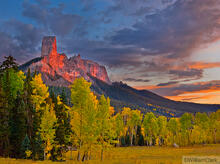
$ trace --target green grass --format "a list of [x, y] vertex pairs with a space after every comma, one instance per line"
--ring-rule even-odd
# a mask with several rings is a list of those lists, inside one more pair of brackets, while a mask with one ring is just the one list
[[[148, 164], [152, 163], [161, 164], [181, 164], [182, 162], [182, 156], [220, 156], [220, 144], [215, 144], [217, 145], [202, 145], [190, 147], [175, 148], [171, 147], [127, 147], [113, 148], [105, 151], [104, 157], [104, 161], [101, 162], [99, 159], [99, 154], [94, 152], [92, 160], [83, 163], [95, 164], [99, 163], [116, 164], [134, 164], [132, 163], [140, 164], [144, 163], [143, 164], [147, 163]], [[67, 155], [67, 159], [68, 159], [66, 162], [62, 162], [40, 161], [22, 160], [18, 160], [7, 158], [0, 158], [0, 164], [21, 164], [25, 163], [30, 164], [44, 164], [49, 163], [58, 164], [63, 163], [67, 164], [76, 163], [80, 163], [82, 162], [77, 162], [73, 160], [69, 160], [68, 158], [70, 157], [70, 153], [68, 151]], [[76, 157], [77, 152], [73, 152], [73, 158], [77, 158]]]

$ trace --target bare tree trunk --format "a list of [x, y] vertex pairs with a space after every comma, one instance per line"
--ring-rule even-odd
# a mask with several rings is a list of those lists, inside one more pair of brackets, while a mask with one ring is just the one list
[[131, 144], [132, 147], [133, 143], [133, 129], [132, 127], [132, 131], [130, 139], [131, 137], [131, 142], [130, 140]]
[[86, 160], [90, 159], [89, 158], [89, 155], [87, 150], [86, 155], [85, 161]]
[[70, 149], [71, 153], [70, 160], [73, 160], [72, 150], [72, 146]]
[[214, 131], [214, 142], [216, 145], [216, 128]]
[[103, 161], [103, 157], [104, 151], [102, 147], [101, 152], [101, 161]]
[[83, 157], [82, 156], [82, 161], [88, 160], [88, 153], [89, 152], [85, 151]]
[[118, 136], [117, 140], [118, 140], [117, 146], [119, 147], [120, 145], [120, 140]]
[[46, 154], [44, 149], [44, 160], [46, 160]]
[[150, 141], [149, 145], [152, 146], [152, 137], [150, 137]]
[[77, 160], [80, 161], [80, 157], [81, 159], [80, 155], [80, 151], [78, 150]]
[[77, 159], [79, 162], [81, 158], [80, 154], [81, 146], [81, 139], [80, 141], [78, 153]]
[[92, 154], [91, 149], [89, 155], [89, 160], [93, 159], [92, 158]]
[[137, 130], [138, 126], [135, 126], [135, 136], [134, 141], [135, 139], [135, 145], [138, 145], [137, 134]]

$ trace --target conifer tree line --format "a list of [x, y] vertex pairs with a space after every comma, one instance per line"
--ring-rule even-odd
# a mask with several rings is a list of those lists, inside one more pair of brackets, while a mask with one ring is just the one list
[[100, 159], [104, 159], [104, 153], [106, 149], [112, 146], [151, 146], [155, 145], [162, 146], [172, 146], [174, 145], [185, 146], [197, 144], [203, 144], [220, 143], [220, 110], [210, 113], [194, 113], [196, 114], [186, 113], [178, 118], [168, 118], [164, 116], [158, 116], [151, 112], [143, 114], [138, 110], [132, 110], [127, 107], [122, 108], [120, 112], [115, 113], [114, 108], [110, 106], [110, 99], [102, 95], [99, 99], [90, 89], [91, 84], [82, 78], [76, 79], [71, 86], [71, 100], [72, 106], [67, 105], [67, 99], [64, 92], [60, 95], [56, 96], [53, 92], [49, 93], [48, 88], [43, 82], [40, 74], [35, 73], [31, 74], [30, 70], [25, 74], [19, 70], [14, 58], [10, 56], [0, 65], [0, 156], [4, 157], [19, 158], [38, 160], [64, 160], [66, 151], [77, 151], [78, 154], [76, 160], [83, 161], [88, 160], [93, 158], [93, 152], [100, 152]]

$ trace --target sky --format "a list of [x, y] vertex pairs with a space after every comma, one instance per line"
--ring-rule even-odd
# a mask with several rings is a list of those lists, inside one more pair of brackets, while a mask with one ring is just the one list
[[220, 0], [0, 0], [0, 61], [3, 61], [3, 57], [10, 54], [16, 58], [18, 63], [21, 64], [40, 55], [42, 36], [55, 35], [57, 39], [58, 52], [64, 52], [68, 57], [79, 53], [83, 58], [93, 60], [106, 66], [111, 81], [122, 81], [127, 84], [138, 89], [146, 89], [165, 97], [175, 100], [202, 103], [220, 104], [220, 99]]

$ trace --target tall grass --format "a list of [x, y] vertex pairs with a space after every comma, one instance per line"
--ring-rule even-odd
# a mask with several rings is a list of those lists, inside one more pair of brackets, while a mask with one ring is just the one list
[[[112, 148], [108, 150], [105, 151], [104, 156], [104, 160], [100, 162], [100, 152], [93, 152], [92, 157], [93, 158], [89, 161], [83, 163], [94, 164], [104, 163], [109, 164], [134, 164], [132, 163], [139, 164], [145, 164], [145, 163], [149, 164], [153, 163], [164, 164], [181, 164], [182, 162], [182, 156], [220, 156], [220, 144], [215, 144], [217, 145], [202, 145], [190, 147], [172, 148], [174, 147], [128, 147]], [[41, 161], [23, 160], [19, 160], [8, 158], [0, 158], [0, 164], [21, 164], [25, 163], [30, 164], [44, 164], [48, 163], [55, 164], [63, 164], [61, 163], [63, 162]], [[70, 160], [71, 154], [69, 151], [66, 155], [67, 160], [63, 163], [68, 164], [81, 163], [83, 162], [77, 162], [74, 160]], [[76, 159], [77, 152], [73, 150], [72, 155], [73, 159]]]

